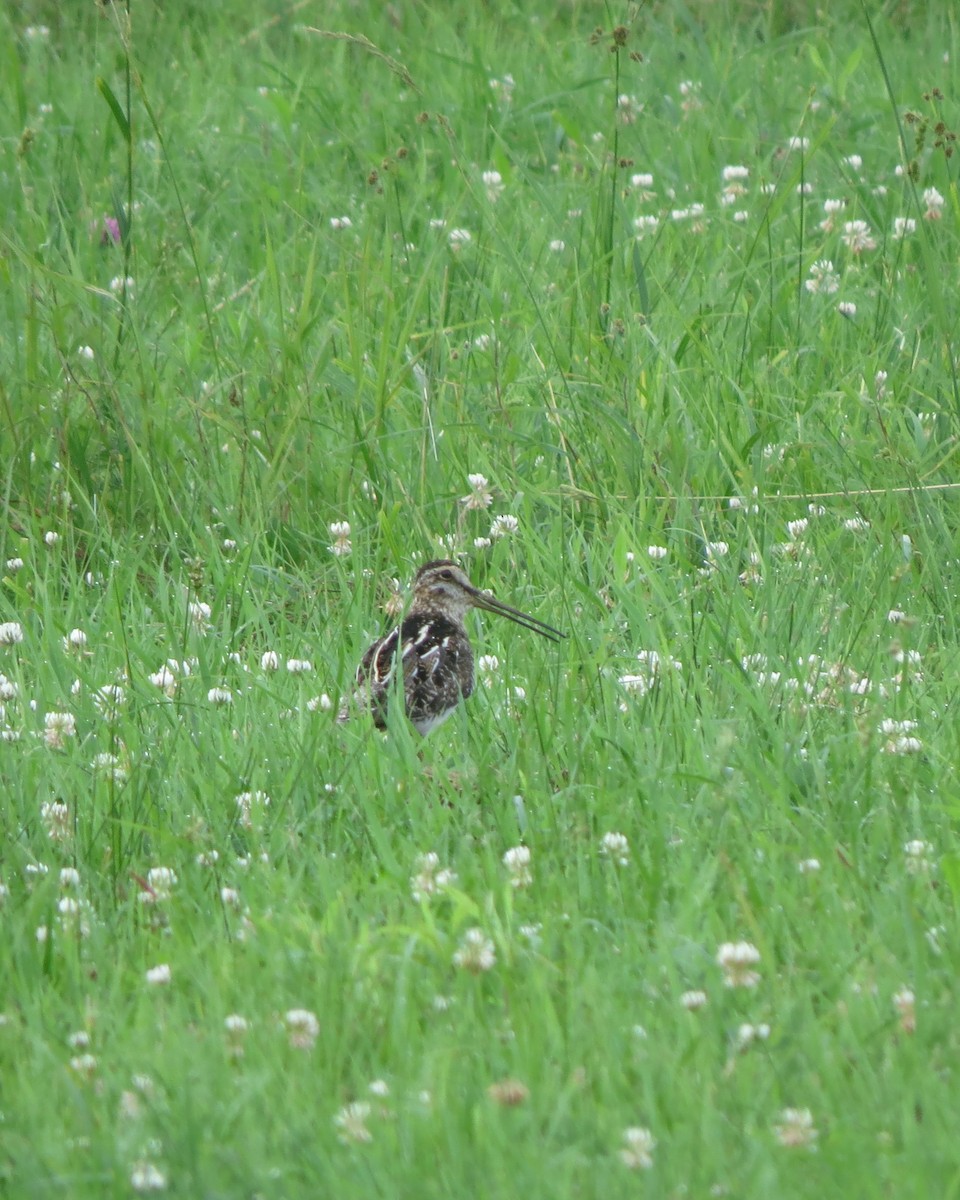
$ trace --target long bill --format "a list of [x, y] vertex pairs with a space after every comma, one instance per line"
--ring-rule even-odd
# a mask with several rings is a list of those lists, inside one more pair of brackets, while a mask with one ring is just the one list
[[526, 614], [493, 596], [472, 588], [470, 593], [477, 607], [505, 617], [517, 624], [527, 629], [538, 633], [542, 636], [554, 641], [559, 641], [568, 635], [531, 616]]

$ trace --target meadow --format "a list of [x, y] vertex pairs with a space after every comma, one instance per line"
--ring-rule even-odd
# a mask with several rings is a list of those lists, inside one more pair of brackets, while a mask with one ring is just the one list
[[[652, 1], [646, 5], [304, 3], [57, 4], [27, 0], [0, 13], [0, 486], [0, 1192], [9, 1197], [627, 1197], [948, 1197], [960, 1192], [957, 1134], [960, 845], [957, 507], [960, 15], [952, 4]], [[418, 564], [455, 556], [478, 585], [568, 634], [557, 646], [489, 614], [469, 618], [480, 667], [476, 695], [423, 741], [400, 716], [381, 734], [361, 712], [339, 723], [363, 649], [397, 618]]]

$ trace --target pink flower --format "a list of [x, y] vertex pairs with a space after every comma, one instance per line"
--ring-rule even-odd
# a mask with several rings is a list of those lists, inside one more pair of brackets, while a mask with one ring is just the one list
[[100, 246], [106, 246], [112, 243], [118, 245], [121, 241], [121, 232], [119, 223], [116, 218], [104, 215], [100, 227]]

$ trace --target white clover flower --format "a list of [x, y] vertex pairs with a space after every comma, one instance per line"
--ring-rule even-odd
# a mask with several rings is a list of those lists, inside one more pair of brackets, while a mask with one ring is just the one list
[[884, 752], [893, 755], [905, 755], [918, 753], [923, 750], [923, 741], [915, 736], [900, 735], [888, 740], [883, 747]]
[[316, 1016], [312, 1011], [304, 1009], [291, 1009], [286, 1012], [283, 1019], [288, 1035], [291, 1047], [299, 1049], [311, 1049], [314, 1044], [319, 1033], [319, 1023]]
[[235, 797], [235, 804], [237, 808], [239, 822], [243, 828], [252, 829], [254, 825], [254, 813], [262, 817], [263, 810], [270, 806], [271, 800], [269, 795], [261, 790], [242, 792]]
[[682, 669], [682, 663], [678, 660], [664, 657], [657, 650], [640, 650], [637, 655], [638, 662], [651, 674], [658, 674], [667, 667], [678, 671]]
[[198, 629], [202, 630], [208, 627], [212, 611], [211, 607], [208, 603], [201, 601], [190, 601], [188, 604], [188, 615], [191, 621]]
[[43, 802], [41, 806], [41, 819], [46, 829], [48, 837], [53, 841], [63, 841], [68, 839], [72, 833], [72, 828], [70, 812], [65, 802], [58, 800]]
[[810, 874], [818, 872], [821, 868], [820, 860], [814, 858], [801, 859], [798, 865], [798, 869], [801, 874]]
[[565, 242], [560, 239], [554, 239], [549, 242], [549, 250], [553, 253], [562, 253], [565, 249]]
[[700, 81], [685, 80], [680, 82], [679, 89], [681, 97], [681, 110], [688, 115], [703, 109], [703, 102], [701, 98], [702, 86]]
[[130, 1181], [132, 1189], [139, 1193], [155, 1192], [165, 1190], [168, 1185], [168, 1180], [166, 1175], [160, 1167], [152, 1161], [143, 1159], [135, 1162], [131, 1168]]
[[898, 241], [902, 240], [916, 232], [916, 220], [912, 218], [902, 217], [896, 217], [894, 221], [892, 238]]
[[371, 1105], [365, 1101], [356, 1101], [345, 1106], [334, 1116], [333, 1121], [339, 1140], [344, 1143], [365, 1144], [372, 1141], [372, 1135], [368, 1127], [367, 1122], [371, 1113]]
[[337, 231], [352, 228], [352, 220], [348, 215], [331, 217], [329, 222], [332, 229]]
[[234, 699], [232, 691], [228, 688], [222, 687], [214, 687], [208, 690], [207, 697], [208, 702], [216, 706], [222, 707], [231, 705]]
[[77, 1075], [89, 1079], [95, 1074], [98, 1066], [98, 1060], [92, 1053], [85, 1053], [80, 1055], [75, 1056], [70, 1059], [70, 1067]]
[[475, 927], [467, 930], [462, 939], [459, 947], [453, 957], [454, 965], [473, 974], [479, 974], [490, 970], [496, 964], [496, 955], [494, 943], [482, 929]]
[[659, 224], [659, 217], [655, 214], [646, 214], [635, 217], [633, 223], [638, 236], [643, 237], [646, 233], [651, 232], [657, 228]]
[[313, 670], [313, 665], [311, 661], [306, 659], [298, 659], [292, 658], [287, 660], [286, 665], [287, 671], [292, 674], [300, 674], [311, 673]]
[[627, 866], [630, 861], [630, 849], [627, 837], [620, 832], [609, 832], [604, 834], [600, 841], [600, 853], [602, 857], [607, 858], [617, 866]]
[[642, 650], [636, 655], [642, 669], [639, 673], [620, 676], [618, 682], [626, 691], [642, 697], [652, 690], [666, 669], [681, 670], [683, 666], [679, 661], [662, 657], [656, 650]]
[[847, 519], [843, 523], [844, 529], [850, 532], [859, 533], [867, 532], [870, 528], [870, 522], [864, 518], [859, 516]]
[[903, 849], [905, 856], [905, 866], [908, 873], [915, 875], [924, 875], [935, 869], [935, 848], [931, 843], [918, 839], [914, 839], [904, 843]]
[[24, 568], [24, 560], [20, 557], [12, 557], [7, 559], [5, 564], [6, 570], [12, 574], [15, 574]]
[[332, 710], [333, 706], [333, 702], [330, 696], [325, 693], [323, 693], [316, 697], [313, 697], [307, 701], [307, 709], [311, 712], [319, 711], [324, 712], [328, 712]]
[[885, 718], [880, 723], [878, 727], [878, 732], [888, 735], [910, 733], [917, 729], [919, 724], [916, 720], [905, 719], [901, 720], [890, 718]]
[[119, 758], [111, 752], [101, 752], [95, 755], [90, 765], [92, 770], [96, 773], [104, 775], [115, 783], [123, 783], [127, 777], [127, 770]]
[[76, 736], [76, 719], [72, 713], [55, 711], [46, 713], [44, 719], [44, 740], [49, 747], [55, 749], [62, 749], [65, 745], [67, 739]]
[[152, 986], [166, 986], [171, 982], [172, 976], [172, 972], [169, 964], [160, 964], [147, 970], [145, 974], [146, 982]]
[[82, 938], [88, 937], [90, 933], [93, 914], [92, 905], [87, 901], [71, 896], [62, 896], [57, 903], [57, 921], [60, 928], [66, 933]]
[[916, 1030], [916, 1015], [915, 1006], [916, 1000], [914, 992], [909, 987], [903, 987], [895, 993], [892, 998], [893, 1005], [900, 1019], [900, 1025], [903, 1032], [913, 1034]]
[[328, 548], [331, 553], [338, 557], [348, 556], [352, 552], [351, 534], [351, 525], [345, 521], [330, 523], [328, 527], [330, 535], [335, 540]]
[[663, 546], [655, 545], [651, 545], [647, 547], [647, 555], [652, 560], [661, 560], [667, 557], [668, 553], [668, 548]]
[[126, 700], [126, 690], [121, 684], [108, 684], [97, 689], [93, 696], [94, 704], [103, 715], [108, 718], [113, 718]]
[[156, 902], [168, 899], [178, 882], [178, 877], [174, 869], [164, 866], [149, 868], [147, 875], [147, 881], [150, 891], [141, 893], [141, 897], [150, 897], [149, 902]]
[[943, 197], [935, 187], [927, 187], [923, 193], [923, 201], [926, 207], [924, 214], [924, 218], [928, 220], [941, 220], [943, 207], [945, 202]]
[[780, 1112], [778, 1122], [774, 1127], [775, 1135], [782, 1146], [790, 1148], [805, 1148], [815, 1152], [817, 1146], [818, 1132], [814, 1125], [812, 1115], [809, 1109], [785, 1108]]
[[73, 628], [63, 639], [63, 646], [66, 651], [81, 650], [87, 646], [88, 642], [87, 634], [83, 630], [78, 628]]
[[448, 240], [451, 250], [457, 252], [472, 242], [472, 235], [467, 229], [461, 228], [453, 228], [448, 235]]
[[752, 969], [760, 962], [761, 954], [755, 946], [748, 942], [722, 943], [717, 952], [716, 961], [724, 973], [724, 985], [731, 988], [736, 987], [754, 988], [760, 982], [760, 974]]
[[519, 519], [514, 515], [505, 514], [496, 516], [493, 521], [490, 532], [490, 537], [495, 539], [513, 534], [517, 532], [519, 528]]
[[842, 240], [854, 255], [875, 249], [877, 244], [867, 222], [861, 219], [844, 222]]
[[23, 630], [20, 622], [4, 622], [0, 624], [0, 645], [15, 645], [23, 642]]
[[[624, 674], [618, 678], [619, 684], [628, 692], [643, 697], [651, 691], [655, 682], [655, 676], [648, 674]], [[625, 703], [621, 710], [630, 711]]]
[[457, 875], [452, 869], [440, 866], [439, 856], [434, 852], [428, 852], [418, 856], [416, 864], [417, 870], [410, 880], [412, 898], [417, 902], [441, 892], [454, 885], [457, 880]]
[[165, 664], [158, 671], [153, 673], [148, 676], [148, 681], [171, 698], [176, 694], [179, 682], [177, 675]]
[[486, 654], [479, 657], [477, 664], [478, 669], [482, 674], [491, 675], [499, 671], [500, 665], [498, 657], [492, 654]]
[[627, 125], [635, 123], [645, 107], [635, 96], [624, 93], [617, 97], [617, 115], [620, 122]]
[[79, 888], [81, 881], [79, 871], [74, 867], [65, 867], [60, 870], [59, 880], [61, 888], [65, 890]]
[[809, 277], [805, 282], [805, 289], [812, 294], [835, 294], [839, 289], [841, 280], [839, 274], [835, 271], [833, 262], [829, 260], [820, 260], [813, 263], [810, 269]]
[[483, 172], [482, 176], [482, 180], [487, 197], [491, 203], [495, 203], [499, 198], [504, 189], [501, 173], [495, 170], [488, 170]]
[[708, 1002], [707, 993], [702, 990], [690, 990], [681, 994], [680, 998], [680, 1002], [683, 1007], [689, 1011], [697, 1011], [704, 1007]]
[[787, 146], [788, 150], [796, 152], [805, 152], [809, 147], [809, 138], [802, 136], [793, 136], [788, 139]]
[[851, 301], [840, 301], [837, 306], [837, 311], [843, 316], [851, 319], [857, 314], [857, 304]]
[[652, 1155], [657, 1143], [653, 1135], [649, 1129], [641, 1127], [630, 1127], [625, 1130], [623, 1136], [624, 1145], [619, 1152], [620, 1158], [624, 1165], [631, 1169], [650, 1169], [653, 1165], [653, 1159]]
[[461, 502], [469, 510], [482, 509], [488, 507], [492, 502], [493, 497], [490, 491], [487, 478], [483, 474], [468, 474], [467, 479], [470, 490], [469, 494], [461, 498]]
[[507, 850], [503, 856], [503, 861], [509, 873], [511, 885], [516, 889], [523, 889], [531, 886], [533, 881], [531, 867], [531, 852], [528, 846], [520, 845]]
[[844, 209], [846, 202], [842, 199], [826, 199], [823, 205], [825, 217], [820, 223], [819, 227], [823, 232], [828, 233], [832, 232], [835, 227], [835, 217]]
[[671, 219], [676, 222], [681, 222], [689, 220], [699, 220], [703, 215], [705, 211], [705, 207], [703, 203], [699, 202], [694, 202], [685, 208], [675, 209], [671, 210], [670, 215]]
[[770, 1034], [770, 1025], [763, 1023], [757, 1024], [743, 1023], [738, 1028], [735, 1040], [737, 1050], [741, 1052], [745, 1050], [755, 1041], [768, 1039]]

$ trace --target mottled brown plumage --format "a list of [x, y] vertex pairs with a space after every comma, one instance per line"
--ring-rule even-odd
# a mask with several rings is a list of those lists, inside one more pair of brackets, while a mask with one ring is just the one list
[[402, 686], [406, 715], [423, 736], [452, 714], [459, 701], [470, 696], [474, 687], [474, 657], [464, 622], [468, 610], [474, 607], [497, 613], [554, 641], [566, 635], [473, 587], [464, 571], [453, 561], [439, 560], [422, 565], [414, 579], [411, 606], [400, 624], [368, 648], [357, 672], [357, 701], [371, 711], [376, 726], [385, 728], [390, 695], [401, 686], [393, 680], [398, 661], [402, 670]]

